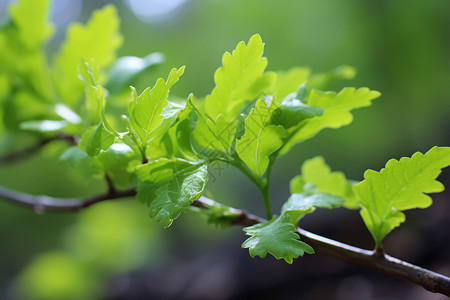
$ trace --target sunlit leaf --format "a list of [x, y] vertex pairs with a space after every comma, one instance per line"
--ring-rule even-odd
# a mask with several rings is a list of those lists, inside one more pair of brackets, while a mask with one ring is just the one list
[[249, 248], [250, 257], [260, 256], [259, 257], [264, 258], [269, 253], [278, 259], [284, 259], [287, 263], [291, 264], [294, 258], [305, 255], [303, 253], [313, 254], [314, 252], [313, 248], [307, 244], [298, 240], [300, 239], [296, 231], [296, 227], [291, 223], [291, 219], [288, 215], [284, 214], [281, 216], [273, 219], [267, 222], [254, 225], [243, 229], [249, 237], [242, 245], [243, 248]]
[[306, 81], [309, 77], [311, 72], [308, 68], [295, 67], [287, 71], [281, 71], [277, 72], [276, 80], [272, 90], [277, 97], [277, 99], [283, 100], [288, 94], [296, 92], [300, 85]]
[[109, 79], [106, 88], [112, 93], [117, 93], [127, 88], [131, 85], [133, 85], [133, 81], [135, 81], [137, 77], [149, 70], [159, 65], [163, 62], [164, 58], [161, 53], [152, 53], [142, 58], [131, 56], [120, 57], [119, 59], [115, 61], [110, 70], [109, 75]]
[[49, 22], [50, 0], [21, 0], [10, 5], [10, 11], [11, 17], [18, 30], [22, 43], [26, 45], [29, 48], [40, 48], [51, 36], [53, 34], [54, 28]]
[[[167, 98], [171, 87], [175, 84], [183, 73], [185, 68], [181, 67], [180, 69], [172, 69], [166, 82], [161, 78], [158, 79], [155, 85], [152, 89], [148, 88], [141, 93], [138, 97], [135, 92], [132, 93], [133, 99], [129, 106], [130, 122], [132, 129], [138, 136], [141, 141], [144, 148], [146, 148], [148, 142], [153, 138], [160, 134], [159, 128], [165, 118], [163, 111], [168, 104]], [[167, 112], [173, 116], [174, 112]]]
[[121, 46], [123, 39], [119, 32], [119, 21], [116, 8], [112, 5], [107, 5], [93, 13], [93, 14], [86, 25], [75, 23], [70, 26], [67, 32], [67, 38], [54, 61], [54, 78], [61, 97], [68, 106], [73, 107], [82, 96], [83, 86], [81, 82], [78, 78], [78, 67], [84, 58], [87, 61], [95, 60], [96, 64], [101, 68], [105, 67], [111, 64], [115, 58], [117, 49]]
[[98, 119], [100, 120], [99, 124], [95, 126], [90, 127], [83, 133], [81, 141], [78, 146], [90, 156], [95, 156], [99, 154], [103, 150], [107, 150], [114, 142], [116, 137], [118, 137], [118, 133], [110, 126], [106, 118], [104, 109], [105, 103], [105, 92], [101, 86], [93, 87], [95, 86], [89, 86], [85, 89], [93, 91], [91, 93], [95, 95], [100, 111], [97, 112], [99, 115]]
[[187, 162], [179, 160], [173, 161], [165, 159], [161, 159], [138, 167], [137, 173], [140, 178], [138, 193], [138, 198], [149, 206], [150, 210], [150, 217], [154, 218], [165, 227], [170, 226], [173, 221], [183, 212], [187, 211], [192, 202], [200, 197], [205, 187], [208, 178], [207, 165], [193, 165]]
[[286, 214], [291, 217], [291, 221], [295, 226], [301, 218], [305, 215], [314, 212], [316, 208], [330, 208], [328, 209], [339, 207], [344, 203], [344, 200], [340, 197], [329, 194], [321, 193], [314, 193], [305, 192], [301, 193], [296, 193], [292, 194], [289, 198], [283, 205], [282, 210], [282, 214]]
[[379, 248], [383, 239], [390, 231], [405, 221], [405, 216], [402, 211], [415, 208], [426, 208], [432, 204], [432, 199], [424, 193], [434, 193], [443, 191], [444, 187], [441, 183], [435, 180], [441, 172], [441, 169], [450, 166], [450, 147], [434, 147], [425, 154], [418, 152], [414, 154], [411, 158], [404, 157], [399, 160], [392, 159], [388, 161], [385, 167], [379, 172], [371, 170], [366, 171], [364, 175], [365, 179], [354, 187], [355, 192], [361, 204], [361, 215], [367, 227], [371, 233], [376, 243]]
[[265, 123], [270, 120], [272, 111], [266, 106], [266, 102], [262, 99], [257, 102], [255, 107], [248, 116], [245, 121], [245, 133], [240, 140], [236, 141], [236, 151], [239, 156], [256, 176], [260, 177], [264, 174], [269, 162], [269, 155], [280, 148], [282, 144], [282, 139], [286, 134], [285, 130], [282, 126], [268, 125]]
[[308, 139], [314, 136], [324, 128], [338, 128], [342, 126], [350, 124], [353, 120], [353, 116], [350, 111], [357, 108], [370, 106], [372, 100], [380, 96], [380, 93], [376, 91], [372, 91], [367, 88], [361, 88], [356, 90], [355, 88], [345, 88], [338, 93], [332, 92], [324, 92], [313, 90], [310, 94], [306, 103], [307, 105], [324, 109], [324, 113], [320, 116], [308, 119], [299, 125], [298, 129], [293, 132], [293, 136], [286, 144], [281, 151], [283, 154], [289, 151], [295, 144]]
[[267, 59], [262, 57], [264, 45], [260, 36], [257, 34], [251, 37], [247, 45], [243, 42], [240, 42], [232, 53], [226, 52], [223, 57], [223, 66], [216, 71], [214, 76], [216, 85], [211, 94], [205, 98], [206, 112], [214, 121], [220, 113], [228, 121], [236, 118], [241, 107], [246, 101], [253, 100], [261, 96], [262, 91], [269, 88], [275, 78], [275, 73], [264, 73], [267, 63]]
[[293, 178], [290, 183], [291, 194], [304, 192], [308, 185], [310, 190], [312, 187], [316, 193], [325, 193], [340, 197], [345, 199], [344, 206], [348, 208], [354, 209], [359, 207], [353, 189], [354, 182], [346, 179], [345, 175], [341, 172], [332, 172], [330, 168], [322, 157], [319, 156], [305, 161], [302, 166], [301, 170], [301, 174]]

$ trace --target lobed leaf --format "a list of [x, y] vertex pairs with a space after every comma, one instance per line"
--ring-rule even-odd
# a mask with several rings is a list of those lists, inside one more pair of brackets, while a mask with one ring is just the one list
[[313, 193], [306, 192], [302, 193], [295, 193], [291, 195], [287, 201], [283, 204], [282, 209], [282, 214], [286, 214], [290, 216], [292, 224], [296, 225], [301, 218], [305, 215], [314, 212], [316, 208], [330, 208], [328, 209], [339, 207], [344, 203], [344, 200], [340, 197], [329, 194], [323, 193]]
[[298, 240], [300, 239], [296, 231], [296, 227], [291, 222], [291, 217], [283, 213], [283, 215], [264, 223], [257, 224], [243, 229], [249, 237], [242, 245], [243, 248], [249, 248], [250, 257], [260, 256], [259, 257], [264, 258], [269, 253], [278, 259], [284, 259], [287, 263], [291, 264], [294, 258], [305, 255], [303, 253], [313, 254], [314, 252], [313, 248], [307, 244]]
[[150, 217], [154, 218], [165, 227], [170, 226], [173, 221], [183, 212], [187, 211], [192, 203], [200, 197], [205, 187], [208, 178], [207, 165], [194, 165], [182, 160], [173, 161], [165, 159], [161, 159], [151, 163], [143, 165], [137, 168], [137, 173], [141, 180], [138, 189], [138, 198], [149, 206], [150, 210]]
[[353, 115], [349, 112], [354, 109], [371, 105], [372, 100], [380, 96], [380, 93], [376, 91], [372, 91], [367, 88], [361, 88], [356, 90], [355, 88], [344, 88], [339, 93], [331, 92], [323, 92], [315, 90], [312, 90], [307, 100], [306, 104], [315, 107], [319, 107], [324, 109], [324, 113], [320, 116], [308, 119], [303, 123], [299, 124], [292, 136], [283, 148], [281, 152], [285, 154], [296, 144], [312, 137], [325, 128], [338, 128], [342, 126], [347, 125], [353, 121]]
[[86, 25], [76, 23], [71, 25], [67, 32], [67, 38], [60, 51], [55, 58], [54, 63], [54, 79], [60, 95], [66, 104], [73, 107], [81, 96], [83, 90], [82, 85], [77, 77], [79, 64], [85, 59], [89, 61], [93, 59], [98, 65], [101, 68], [108, 66], [115, 60], [117, 49], [121, 46], [123, 39], [119, 32], [119, 25], [120, 21], [118, 17], [116, 8], [112, 5], [106, 5], [102, 9], [95, 11]]
[[232, 223], [234, 221], [242, 214], [242, 211], [223, 205], [217, 202], [212, 201], [210, 203], [203, 201], [202, 204], [206, 209], [194, 207], [190, 208], [206, 216], [208, 224], [213, 224], [222, 229], [229, 227]]
[[13, 22], [18, 29], [18, 33], [23, 44], [27, 46], [30, 49], [39, 49], [50, 38], [54, 31], [54, 27], [49, 23], [50, 0], [21, 0], [10, 5], [10, 14]]
[[277, 125], [282, 125], [286, 129], [288, 129], [298, 125], [303, 121], [307, 119], [312, 118], [316, 116], [322, 116], [324, 109], [319, 107], [315, 107], [304, 104], [302, 100], [296, 99], [297, 95], [296, 93], [290, 93], [281, 103], [279, 108], [275, 110], [273, 114], [271, 119], [271, 123]]
[[216, 71], [214, 76], [216, 85], [211, 94], [206, 97], [205, 102], [206, 108], [206, 112], [214, 121], [220, 113], [229, 121], [236, 118], [241, 107], [244, 103], [259, 97], [264, 90], [269, 88], [275, 79], [275, 73], [264, 73], [267, 63], [267, 59], [262, 57], [264, 46], [260, 36], [257, 34], [251, 37], [247, 45], [244, 42], [240, 42], [232, 53], [226, 52], [222, 58], [223, 66]]
[[136, 79], [140, 75], [149, 70], [159, 65], [164, 61], [164, 56], [160, 53], [152, 53], [142, 58], [131, 56], [127, 56], [121, 57], [114, 62], [110, 69], [109, 74], [109, 79], [106, 88], [112, 93], [117, 93], [132, 85], [132, 81]]
[[311, 72], [310, 69], [301, 67], [294, 67], [287, 71], [278, 71], [275, 83], [272, 89], [274, 95], [276, 93], [277, 98], [283, 100], [287, 96], [292, 93], [296, 92], [299, 86], [308, 80]]
[[[146, 148], [149, 141], [162, 133], [161, 130], [158, 130], [165, 117], [172, 120], [175, 113], [174, 111], [167, 112], [168, 116], [163, 114], [163, 111], [169, 103], [167, 100], [170, 88], [175, 84], [183, 73], [185, 68], [181, 67], [180, 69], [172, 69], [166, 82], [161, 78], [158, 79], [155, 85], [152, 89], [148, 88], [143, 91], [141, 95], [137, 96], [134, 88], [132, 93], [134, 101], [129, 104], [130, 122], [131, 128], [137, 135], [141, 141], [143, 147]], [[182, 108], [178, 108], [177, 112]], [[173, 123], [169, 121], [165, 123]], [[171, 126], [164, 128], [167, 129]]]
[[115, 187], [119, 189], [126, 189], [136, 183], [136, 176], [134, 172], [130, 172], [128, 165], [133, 161], [139, 160], [140, 157], [131, 149], [128, 145], [120, 143], [113, 143], [107, 150], [100, 153], [97, 158], [100, 165], [104, 172], [107, 174], [114, 184]]
[[315, 193], [325, 193], [340, 197], [346, 201], [342, 204], [347, 208], [354, 209], [359, 207], [356, 197], [353, 191], [354, 182], [346, 179], [345, 175], [341, 172], [332, 172], [330, 168], [322, 157], [319, 156], [305, 161], [301, 168], [301, 174], [293, 178], [290, 182], [290, 189], [292, 194], [297, 193], [304, 193], [308, 186], [310, 190], [312, 184]]
[[444, 191], [444, 186], [439, 182], [435, 180], [440, 173], [442, 168], [450, 166], [450, 147], [434, 147], [425, 154], [418, 152], [414, 154], [411, 158], [404, 157], [399, 160], [392, 159], [388, 161], [385, 167], [379, 172], [371, 170], [366, 171], [364, 175], [365, 179], [354, 187], [354, 190], [362, 208], [360, 212], [361, 216], [374, 239], [377, 247], [381, 247], [382, 240], [388, 233], [405, 221], [405, 216], [401, 211], [416, 208], [426, 208], [432, 204], [432, 199], [424, 193], [432, 193]]
[[285, 137], [286, 133], [285, 129], [281, 126], [267, 125], [273, 111], [270, 105], [266, 108], [266, 102], [261, 98], [256, 104], [255, 108], [253, 108], [245, 121], [245, 134], [236, 143], [236, 151], [240, 158], [250, 169], [257, 177], [261, 177], [264, 173], [269, 163], [269, 155], [279, 149], [283, 143], [282, 139]]
[[88, 86], [85, 88], [91, 92], [87, 93], [90, 94], [95, 95], [96, 99], [99, 103], [97, 107], [101, 108], [97, 112], [99, 115], [98, 119], [100, 120], [98, 125], [90, 127], [83, 133], [81, 141], [78, 146], [90, 156], [96, 156], [103, 150], [107, 150], [114, 142], [116, 137], [118, 137], [118, 133], [110, 126], [106, 118], [104, 109], [105, 103], [105, 92], [101, 86], [93, 87], [95, 86]]

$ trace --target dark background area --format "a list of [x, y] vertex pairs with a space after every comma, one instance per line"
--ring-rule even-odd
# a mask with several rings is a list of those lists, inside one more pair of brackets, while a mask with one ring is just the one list
[[[170, 68], [186, 65], [186, 72], [171, 93], [185, 99], [190, 92], [202, 98], [213, 89], [213, 72], [220, 66], [223, 53], [234, 49], [237, 43], [259, 33], [263, 38], [269, 70], [286, 70], [297, 65], [310, 67], [315, 72], [327, 71], [341, 65], [353, 65], [359, 72], [354, 80], [337, 84], [331, 88], [338, 90], [344, 86], [369, 87], [383, 93], [371, 107], [356, 111], [353, 124], [338, 130], [327, 129], [311, 140], [299, 145], [276, 163], [272, 175], [272, 194], [276, 211], [289, 195], [289, 180], [296, 175], [305, 159], [321, 154], [334, 170], [343, 171], [349, 179], [361, 180], [365, 169], [380, 170], [389, 159], [410, 156], [417, 151], [425, 152], [435, 145], [450, 146], [450, 2], [446, 0], [427, 1], [357, 1], [309, 0], [305, 1], [233, 0], [100, 1], [56, 0], [54, 4], [52, 18], [57, 30], [48, 47], [49, 54], [56, 52], [70, 22], [87, 20], [94, 9], [114, 2], [122, 19], [121, 30], [125, 39], [119, 55], [144, 56], [152, 52], [162, 52], [166, 58], [165, 64], [135, 84], [140, 89], [152, 85], [157, 77], [166, 77]], [[147, 209], [133, 200], [114, 203], [105, 203], [80, 214], [39, 214], [0, 201], [0, 299], [10, 299], [26, 290], [37, 299], [57, 299], [69, 291], [77, 291], [71, 299], [416, 299], [445, 299], [406, 282], [380, 273], [344, 263], [318, 254], [297, 259], [292, 266], [271, 257], [251, 259], [247, 250], [239, 248], [245, 237], [240, 228], [215, 229], [194, 213], [184, 215], [165, 231], [147, 217]], [[428, 209], [408, 211], [406, 223], [386, 237], [385, 249], [392, 255], [450, 276], [450, 194], [445, 192], [434, 196], [434, 205]], [[25, 192], [63, 197], [92, 195], [105, 189], [103, 181], [87, 180], [56, 159], [64, 147], [63, 142], [47, 145], [38, 155], [13, 165], [0, 166], [0, 184]], [[339, 209], [331, 211], [319, 211], [303, 220], [303, 227], [316, 233], [363, 248], [373, 248], [373, 243], [357, 212]], [[215, 173], [216, 180], [207, 186], [218, 201], [264, 215], [262, 198], [250, 182], [232, 168]], [[450, 188], [450, 170], [445, 170], [439, 179]], [[44, 272], [57, 279], [46, 288]], [[0, 17], [5, 15], [7, 1], [0, 1]], [[63, 292], [46, 294], [39, 289], [48, 290], [59, 287]], [[56, 281], [67, 277], [72, 279], [67, 286]]]

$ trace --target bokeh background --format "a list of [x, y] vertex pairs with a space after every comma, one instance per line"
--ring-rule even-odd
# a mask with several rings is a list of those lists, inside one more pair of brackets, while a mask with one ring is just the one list
[[[54, 0], [51, 17], [57, 30], [48, 47], [48, 53], [55, 53], [64, 37], [67, 24], [76, 21], [86, 22], [93, 10], [114, 2], [122, 19], [121, 30], [125, 39], [119, 55], [144, 56], [152, 52], [162, 52], [166, 57], [165, 63], [135, 84], [140, 88], [152, 85], [157, 77], [166, 76], [170, 68], [186, 65], [186, 72], [171, 93], [185, 99], [190, 92], [201, 97], [208, 94], [214, 86], [213, 73], [220, 66], [223, 53], [232, 50], [238, 42], [259, 33], [265, 42], [265, 55], [269, 61], [268, 70], [280, 70], [299, 65], [311, 67], [316, 72], [327, 71], [343, 64], [354, 66], [359, 72], [353, 81], [335, 83], [331, 88], [337, 90], [345, 86], [366, 87], [380, 91], [383, 95], [369, 108], [358, 110], [351, 125], [338, 130], [326, 130], [280, 159], [273, 170], [272, 192], [277, 210], [288, 196], [288, 181], [296, 175], [304, 159], [322, 155], [334, 170], [341, 170], [350, 178], [360, 181], [366, 168], [380, 170], [387, 160], [426, 151], [435, 145], [450, 146], [450, 2], [446, 0], [424, 1], [294, 0], [227, 0], [126, 0], [122, 1], [78, 0]], [[135, 200], [100, 204], [79, 214], [40, 214], [0, 201], [0, 299], [168, 299], [446, 299], [404, 281], [320, 255], [308, 256], [298, 260], [291, 266], [270, 257], [250, 259], [247, 250], [239, 248], [245, 237], [240, 228], [216, 229], [193, 212], [184, 215], [165, 231], [147, 217], [147, 210]], [[408, 211], [406, 224], [387, 237], [385, 248], [393, 255], [450, 276], [450, 193], [445, 192], [434, 196], [435, 203], [430, 209]], [[25, 192], [63, 197], [92, 195], [105, 189], [104, 183], [75, 174], [68, 165], [55, 159], [64, 147], [64, 143], [51, 143], [36, 155], [16, 164], [0, 166], [0, 184]], [[303, 225], [308, 230], [361, 247], [372, 248], [372, 241], [357, 212], [339, 209], [334, 211], [319, 211], [305, 219]], [[208, 187], [217, 200], [263, 215], [262, 199], [250, 182], [234, 169], [217, 170]], [[439, 179], [450, 188], [450, 170], [445, 170]], [[5, 17], [9, 0], [0, 0], [0, 17]]]

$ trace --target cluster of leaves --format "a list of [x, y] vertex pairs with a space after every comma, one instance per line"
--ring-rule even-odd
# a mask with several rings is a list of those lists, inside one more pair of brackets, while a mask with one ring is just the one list
[[[99, 84], [106, 84], [111, 98], [117, 98], [123, 90], [128, 88], [130, 81], [136, 76], [162, 61], [161, 55], [154, 54], [142, 59], [135, 57], [124, 57], [117, 59], [116, 53], [124, 39], [119, 32], [120, 23], [115, 6], [108, 5], [94, 13], [87, 24], [70, 24], [65, 39], [56, 55], [50, 58], [46, 54], [44, 46], [52, 36], [54, 29], [53, 25], [49, 22], [50, 0], [21, 0], [9, 5], [9, 18], [4, 21], [0, 27], [0, 118], [0, 132], [4, 145], [14, 144], [16, 137], [23, 133], [22, 129], [39, 132], [36, 137], [51, 137], [59, 133], [78, 136], [88, 127], [96, 123], [98, 118], [97, 105], [94, 100], [83, 101], [85, 86], [78, 77], [80, 64], [84, 58], [88, 62], [94, 61], [99, 71], [95, 76]], [[93, 91], [87, 91], [89, 97], [94, 98]], [[95, 91], [100, 98], [101, 90]], [[102, 68], [108, 68], [108, 75]]]
[[[184, 103], [171, 101], [170, 90], [183, 74], [185, 67], [171, 69], [167, 79], [159, 78], [153, 86], [139, 93], [132, 87], [126, 115], [122, 116], [123, 127], [106, 113], [107, 103], [117, 100], [132, 79], [159, 61], [153, 57], [120, 59], [108, 70], [104, 69], [115, 61], [115, 52], [122, 40], [118, 30], [119, 21], [113, 6], [106, 6], [95, 13], [86, 26], [75, 24], [69, 28], [67, 40], [49, 66], [41, 46], [49, 38], [52, 28], [47, 21], [46, 1], [22, 0], [11, 8], [11, 20], [0, 30], [0, 47], [7, 50], [0, 60], [0, 85], [8, 87], [0, 97], [4, 116], [11, 117], [16, 127], [48, 134], [64, 133], [81, 138], [78, 148], [69, 148], [62, 157], [75, 163], [81, 161], [95, 165], [110, 178], [117, 189], [137, 188], [137, 198], [148, 206], [152, 218], [167, 228], [203, 194], [208, 180], [208, 166], [218, 162], [229, 164], [239, 169], [255, 183], [262, 193], [268, 221], [243, 229], [250, 236], [242, 245], [250, 250], [250, 255], [263, 257], [269, 253], [290, 263], [295, 258], [315, 251], [299, 239], [295, 227], [303, 216], [319, 208], [345, 207], [351, 209], [361, 209], [361, 215], [379, 248], [385, 235], [405, 220], [403, 210], [431, 205], [431, 199], [423, 194], [442, 190], [442, 185], [435, 180], [441, 169], [450, 164], [450, 148], [434, 148], [424, 155], [419, 153], [410, 158], [389, 161], [381, 172], [367, 171], [364, 180], [358, 183], [346, 179], [342, 173], [332, 172], [320, 156], [307, 161], [302, 165], [302, 173], [291, 181], [291, 195], [283, 206], [279, 216], [272, 216], [269, 188], [271, 169], [277, 158], [291, 150], [294, 145], [308, 140], [325, 128], [337, 128], [350, 124], [353, 118], [352, 110], [370, 105], [380, 94], [367, 88], [345, 88], [338, 92], [326, 92], [319, 90], [332, 80], [353, 77], [355, 71], [349, 67], [342, 67], [325, 74], [311, 74], [310, 69], [297, 67], [281, 72], [266, 72], [267, 59], [263, 57], [264, 45], [259, 35], [253, 35], [247, 43], [240, 42], [232, 52], [223, 55], [223, 65], [214, 73], [215, 87], [204, 99], [190, 95]], [[232, 220], [234, 212], [225, 207], [213, 205], [206, 210], [211, 221], [217, 220], [221, 225]], [[16, 115], [26, 105], [40, 108], [27, 110], [24, 115]], [[33, 12], [34, 18], [26, 17]]]

